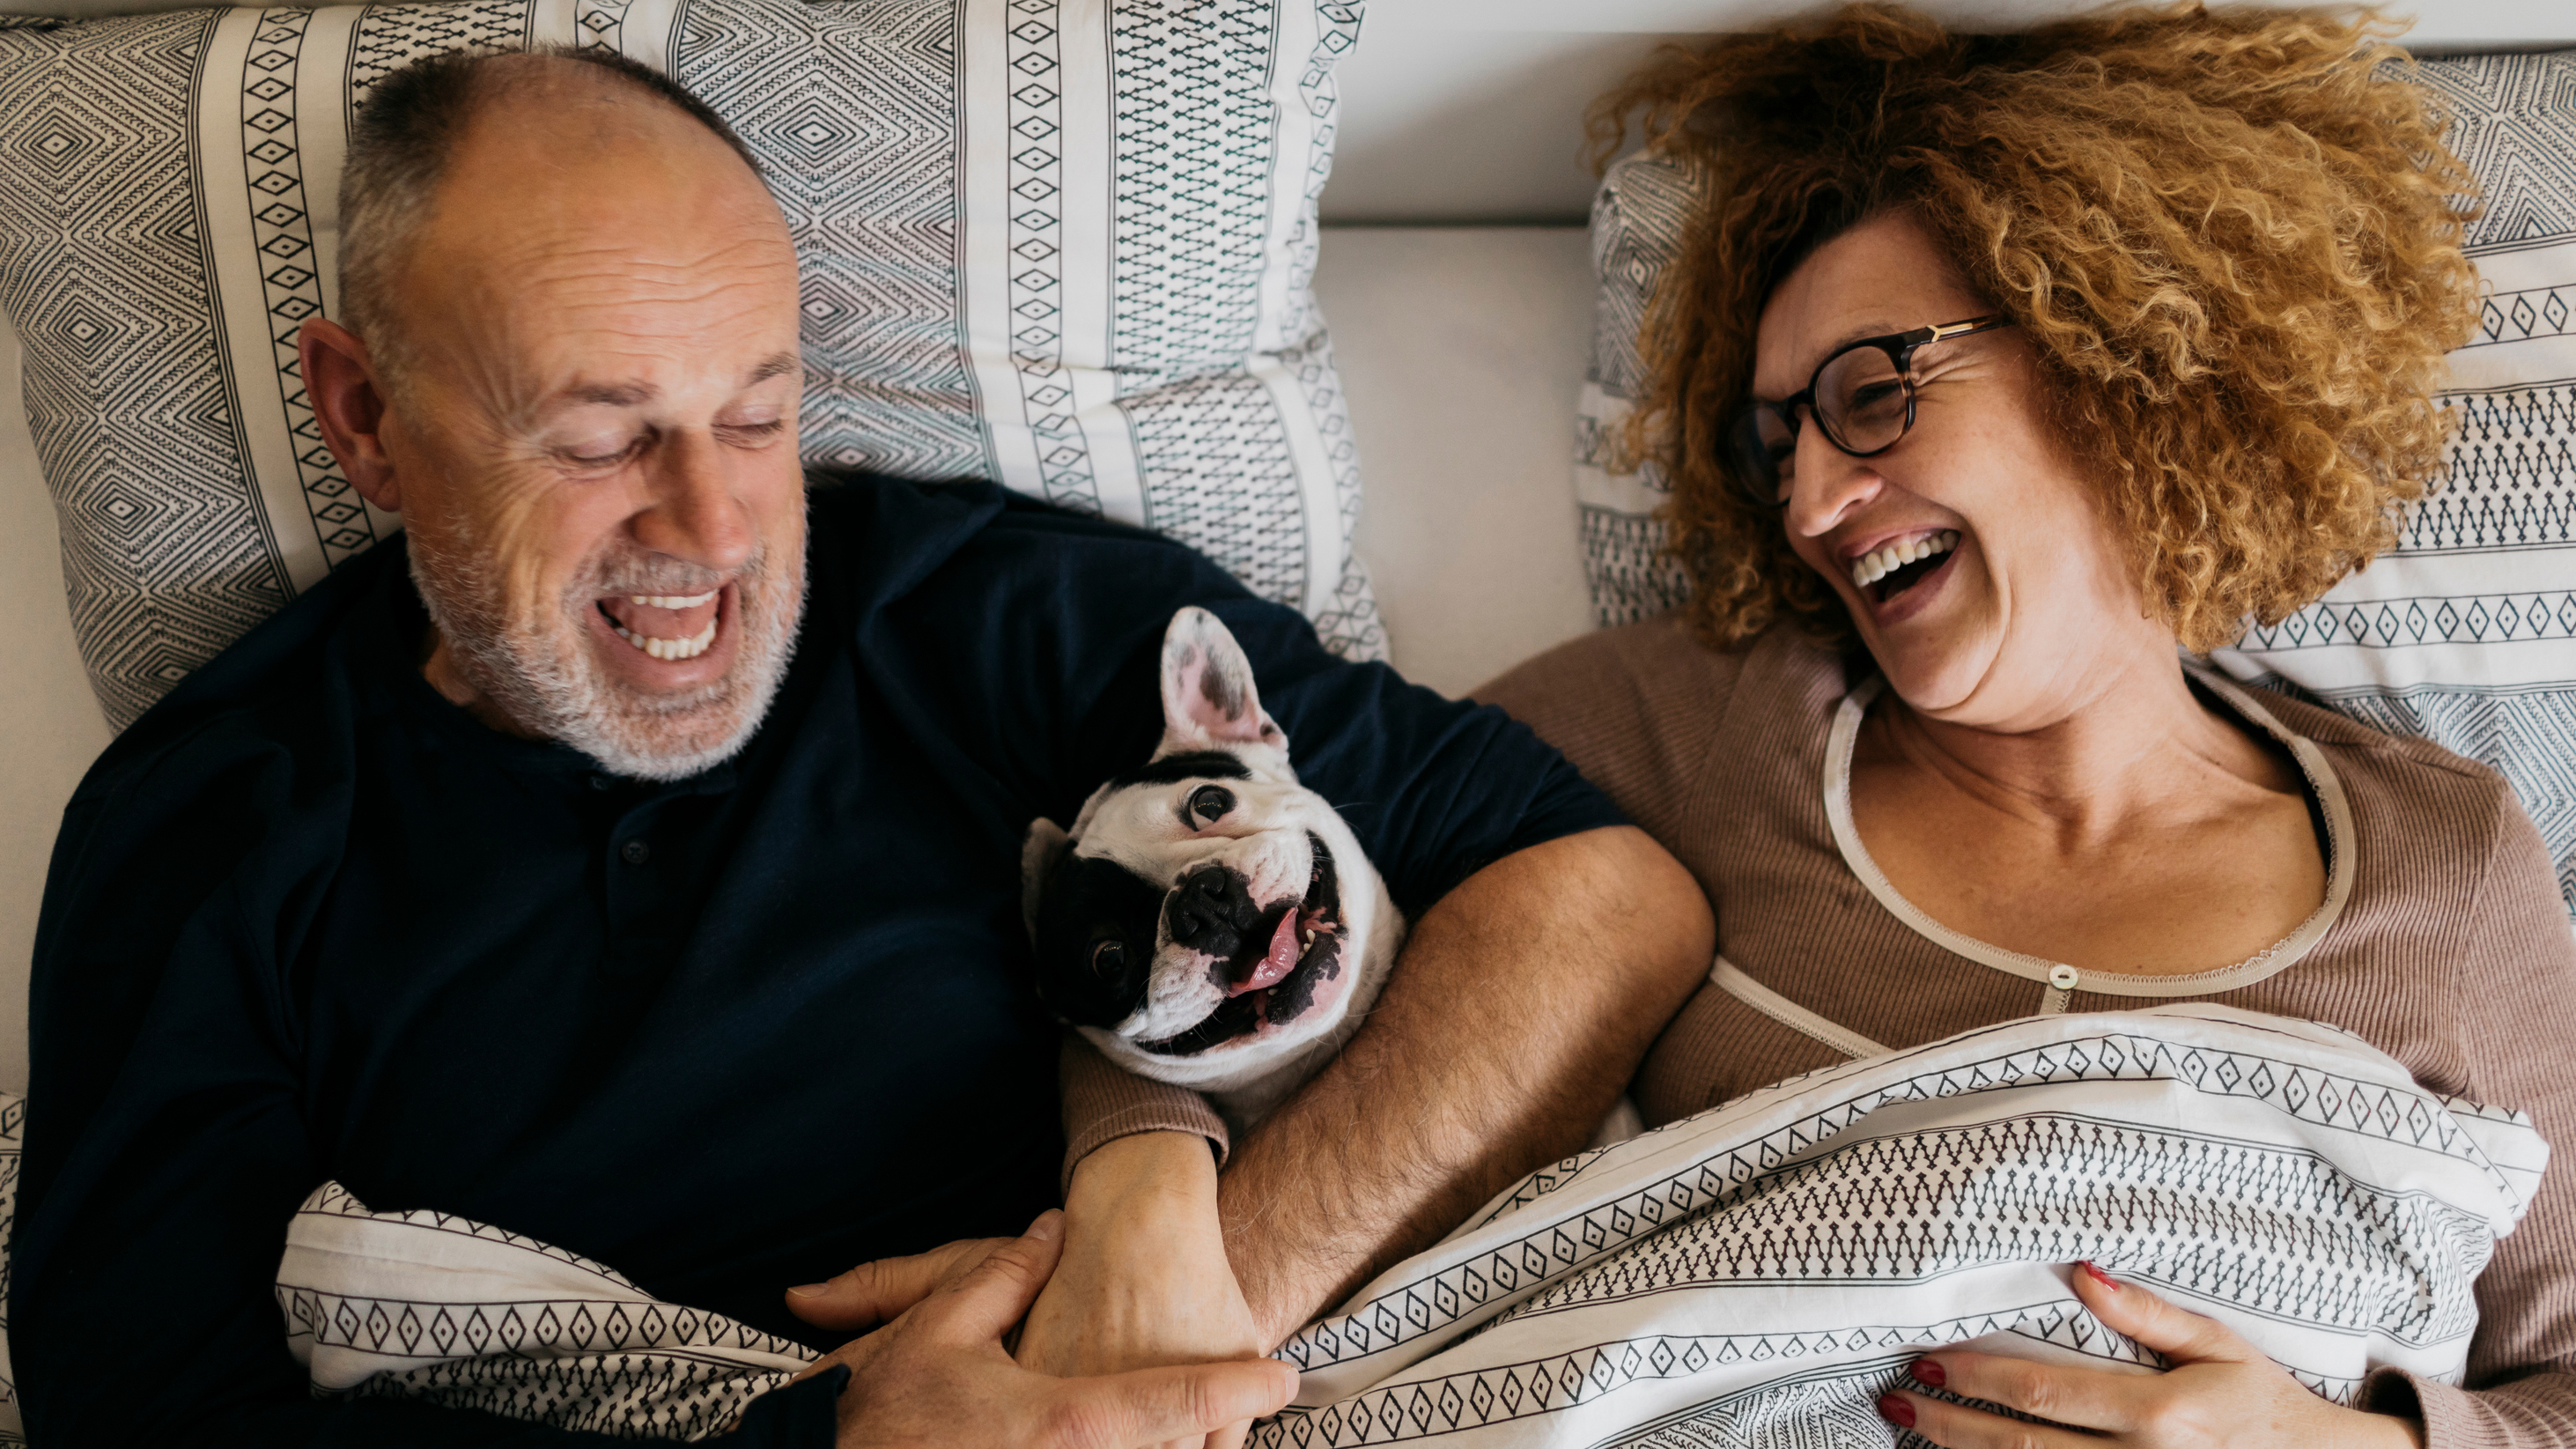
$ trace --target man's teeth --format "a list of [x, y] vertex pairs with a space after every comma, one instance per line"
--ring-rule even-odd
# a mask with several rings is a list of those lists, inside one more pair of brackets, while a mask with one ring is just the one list
[[685, 639], [665, 639], [641, 636], [620, 625], [612, 625], [619, 637], [655, 659], [670, 661], [688, 660], [704, 653], [712, 644], [718, 632], [718, 621], [712, 618], [699, 634]]
[[1956, 530], [1943, 530], [1936, 533], [1887, 545], [1854, 561], [1849, 568], [1855, 588], [1865, 588], [1906, 564], [1948, 552], [1956, 547], [1960, 536]]
[[629, 595], [630, 602], [637, 605], [673, 610], [682, 610], [701, 606], [713, 601], [717, 596], [717, 590], [691, 596], [655, 596]]

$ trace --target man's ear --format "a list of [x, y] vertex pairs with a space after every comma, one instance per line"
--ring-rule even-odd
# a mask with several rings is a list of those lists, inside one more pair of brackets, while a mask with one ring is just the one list
[[1050, 820], [1042, 817], [1032, 821], [1024, 837], [1022, 852], [1023, 887], [1022, 900], [1024, 926], [1033, 945], [1036, 937], [1036, 916], [1043, 883], [1055, 870], [1070, 847], [1070, 839], [1063, 829]]
[[301, 376], [324, 438], [350, 482], [367, 502], [386, 512], [399, 512], [402, 497], [395, 471], [379, 437], [387, 406], [363, 341], [334, 322], [318, 317], [303, 322], [298, 336]]
[[1248, 660], [1223, 623], [1207, 610], [1187, 606], [1176, 613], [1168, 627], [1162, 652], [1160, 689], [1167, 729], [1161, 754], [1214, 748], [1223, 744], [1267, 746], [1285, 753], [1288, 738], [1261, 707]]

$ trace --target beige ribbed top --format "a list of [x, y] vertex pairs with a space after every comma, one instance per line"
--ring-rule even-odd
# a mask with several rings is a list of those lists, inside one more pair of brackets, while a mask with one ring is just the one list
[[[1948, 931], [1903, 900], [1877, 871], [1850, 826], [1847, 786], [1852, 734], [1877, 687], [1874, 676], [1777, 629], [1740, 655], [1710, 652], [1670, 617], [1589, 636], [1530, 661], [1478, 692], [1531, 725], [1695, 873], [1717, 909], [1720, 963], [1650, 1051], [1632, 1090], [1649, 1124], [1663, 1123], [1803, 1071], [2041, 1011], [2114, 1011], [2149, 998], [2191, 997], [2340, 1025], [2402, 1061], [2428, 1089], [2526, 1110], [2561, 1154], [2576, 1151], [2576, 939], [2539, 836], [2496, 774], [2423, 742], [2394, 739], [2325, 710], [2204, 679], [2208, 696], [2283, 743], [2303, 770], [2328, 841], [2327, 899], [2294, 934], [2255, 958], [2186, 977], [2118, 975], [2025, 957]], [[2482, 1320], [2468, 1364], [2472, 1392], [2393, 1376], [2374, 1384], [2373, 1406], [2403, 1412], [2411, 1390], [2434, 1446], [2576, 1445], [2576, 1199], [2562, 1163], [2477, 1284]]]

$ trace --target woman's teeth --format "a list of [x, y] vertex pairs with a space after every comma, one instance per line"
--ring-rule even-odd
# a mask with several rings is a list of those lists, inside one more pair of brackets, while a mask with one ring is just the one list
[[674, 610], [681, 610], [701, 606], [714, 600], [717, 596], [716, 590], [692, 596], [652, 596], [634, 595], [629, 597], [631, 603], [642, 606]]
[[1866, 588], [1904, 565], [1951, 551], [1956, 547], [1960, 536], [1956, 530], [1944, 530], [1936, 533], [1890, 544], [1860, 558], [1850, 565], [1850, 574], [1856, 588]]
[[[711, 618], [705, 628], [697, 635], [684, 639], [664, 639], [641, 636], [620, 625], [611, 625], [619, 637], [655, 659], [670, 661], [688, 660], [704, 653], [712, 644], [718, 632], [719, 621]], [[696, 600], [699, 604], [713, 598], [711, 593]], [[676, 607], [676, 605], [655, 605], [659, 607]]]

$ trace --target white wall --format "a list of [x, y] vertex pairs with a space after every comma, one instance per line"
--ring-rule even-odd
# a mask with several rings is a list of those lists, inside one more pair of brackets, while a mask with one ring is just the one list
[[1410, 677], [1456, 697], [1524, 658], [1592, 627], [1570, 474], [1577, 395], [1588, 361], [1593, 293], [1587, 233], [1580, 228], [1328, 228], [1316, 279], [1318, 298], [1332, 331], [1368, 494], [1356, 544], [1372, 575], [1396, 666]]

